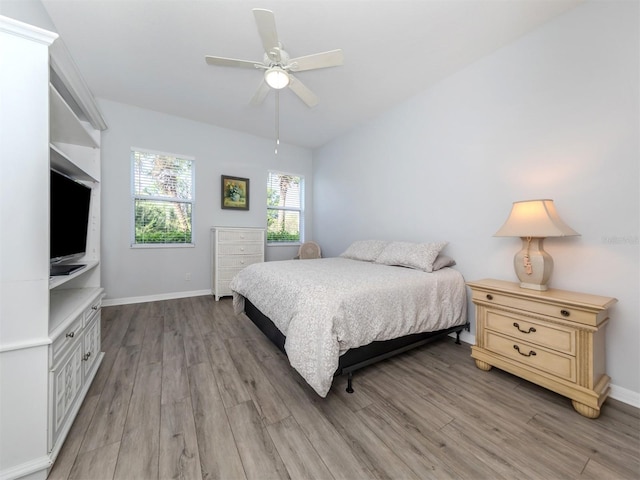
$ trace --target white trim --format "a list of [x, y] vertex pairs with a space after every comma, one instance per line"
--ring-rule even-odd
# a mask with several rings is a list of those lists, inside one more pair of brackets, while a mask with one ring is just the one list
[[44, 29], [21, 22], [12, 18], [0, 15], [0, 32], [8, 33], [11, 34], [47, 45], [51, 45], [59, 36], [58, 34]]
[[47, 469], [53, 465], [48, 455], [36, 458], [29, 461], [9, 468], [4, 470], [0, 471], [0, 480], [12, 480], [24, 477], [28, 475], [32, 475], [38, 472], [43, 472], [42, 478], [45, 479], [47, 475]]
[[109, 299], [104, 299], [102, 303], [103, 307], [141, 303], [166, 300], [199, 296], [212, 295], [212, 290], [199, 290], [197, 291], [176, 292], [138, 297], [129, 297]]
[[640, 393], [629, 390], [622, 387], [611, 384], [610, 387], [611, 388], [610, 397], [614, 399], [637, 408], [640, 408]]
[[[475, 335], [471, 334], [469, 331], [463, 330], [460, 334], [460, 339], [461, 341], [470, 345], [475, 345]], [[457, 337], [456, 333], [452, 333], [448, 336], [455, 339]]]
[[192, 156], [160, 151], [150, 149], [146, 148], [142, 148], [131, 146], [130, 148], [131, 152], [137, 151], [147, 153], [154, 155], [173, 157], [184, 160], [195, 161], [196, 157]]
[[37, 339], [32, 339], [26, 342], [22, 342], [10, 344], [0, 344], [0, 353], [19, 350], [27, 349], [51, 345], [52, 341], [49, 337], [45, 338]]
[[191, 248], [195, 247], [195, 242], [190, 243], [159, 243], [137, 244], [131, 244], [129, 248], [136, 249], [160, 248]]
[[54, 42], [49, 51], [50, 57], [50, 67], [60, 79], [75, 102], [85, 115], [92, 127], [96, 130], [102, 131], [107, 129], [107, 125], [89, 88], [79, 71], [67, 48], [61, 38], [58, 41]]

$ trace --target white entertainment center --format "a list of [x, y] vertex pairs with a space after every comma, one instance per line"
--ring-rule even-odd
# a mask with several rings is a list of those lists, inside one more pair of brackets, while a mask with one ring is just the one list
[[[63, 46], [55, 47], [56, 34], [0, 15], [0, 41], [2, 48], [0, 59], [0, 94], [3, 103], [0, 112], [0, 461], [0, 478], [45, 478], [62, 445], [102, 360], [100, 312], [103, 293], [100, 282], [100, 131], [106, 127], [94, 101]], [[92, 188], [86, 255], [73, 261], [86, 266], [68, 275], [49, 277], [49, 183], [50, 167]]]

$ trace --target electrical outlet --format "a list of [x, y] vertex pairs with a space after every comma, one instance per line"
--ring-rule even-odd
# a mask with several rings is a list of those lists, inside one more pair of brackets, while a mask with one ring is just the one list
[[191, 281], [191, 273], [185, 273], [185, 281]]

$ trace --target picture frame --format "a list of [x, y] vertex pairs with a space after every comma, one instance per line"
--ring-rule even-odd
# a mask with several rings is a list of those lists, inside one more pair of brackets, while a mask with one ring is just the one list
[[238, 177], [226, 175], [221, 175], [221, 209], [245, 210], [249, 210], [250, 190], [250, 180], [247, 178]]

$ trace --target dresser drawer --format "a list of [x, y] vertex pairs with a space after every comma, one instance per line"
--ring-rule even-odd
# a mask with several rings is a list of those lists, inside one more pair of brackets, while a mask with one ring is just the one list
[[506, 337], [490, 331], [485, 331], [485, 349], [513, 360], [521, 364], [556, 376], [574, 382], [576, 381], [576, 358], [573, 356], [565, 355], [551, 351], [539, 346], [513, 338]]
[[242, 268], [219, 268], [218, 271], [218, 280], [219, 284], [224, 283], [228, 284], [233, 278]]
[[[563, 306], [552, 303], [550, 298], [550, 303], [545, 303], [542, 298], [531, 299], [491, 292], [473, 290], [473, 301], [477, 301], [485, 304], [492, 304], [525, 311], [531, 313], [535, 313], [564, 320], [586, 324], [594, 324], [594, 314], [589, 312], [566, 306]], [[539, 297], [544, 297], [544, 292], [538, 292]]]
[[218, 232], [218, 242], [221, 243], [231, 242], [235, 243], [242, 242], [257, 242], [261, 244], [263, 241], [263, 230], [250, 231], [252, 230], [224, 230], [220, 229]]
[[227, 255], [218, 257], [218, 265], [221, 269], [224, 268], [234, 268], [236, 272], [245, 267], [252, 264], [262, 262], [262, 255]]
[[258, 255], [262, 256], [263, 248], [263, 243], [241, 243], [239, 244], [218, 244], [218, 255]]
[[59, 359], [66, 354], [66, 353], [80, 336], [83, 329], [83, 315], [79, 315], [65, 330], [65, 331], [56, 338], [53, 341], [50, 348], [51, 354], [51, 365], [55, 366]]
[[501, 333], [518, 340], [524, 341], [571, 355], [575, 355], [576, 349], [576, 331], [570, 328], [559, 326], [554, 324], [538, 322], [530, 318], [504, 311], [488, 310], [486, 313], [486, 319], [485, 328]]
[[99, 313], [101, 306], [101, 297], [98, 297], [84, 312], [83, 316], [84, 318], [84, 326], [87, 326], [92, 320], [95, 315]]

